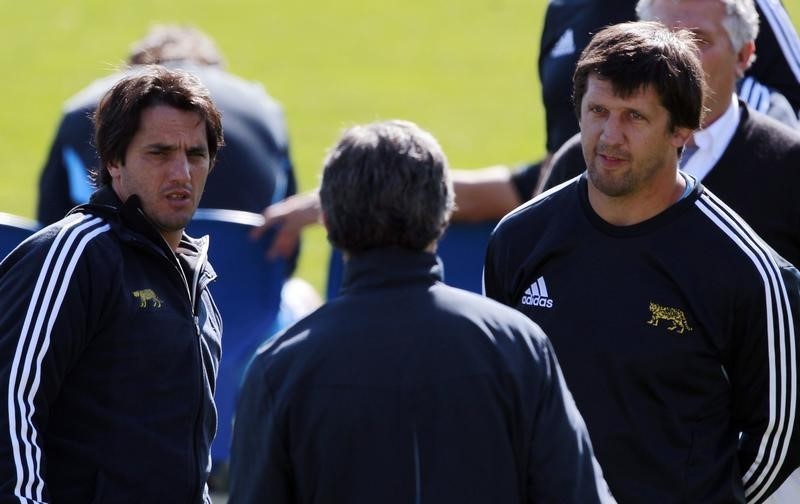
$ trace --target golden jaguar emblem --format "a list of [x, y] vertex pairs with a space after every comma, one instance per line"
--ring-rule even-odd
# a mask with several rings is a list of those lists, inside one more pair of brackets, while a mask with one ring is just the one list
[[156, 294], [152, 289], [144, 289], [142, 290], [133, 291], [132, 294], [135, 298], [139, 299], [139, 308], [146, 308], [150, 302], [153, 308], [159, 308], [162, 306], [163, 302]]
[[664, 320], [673, 324], [667, 329], [671, 331], [676, 330], [681, 334], [685, 331], [692, 331], [692, 329], [689, 325], [683, 311], [676, 308], [662, 306], [652, 302], [649, 302], [649, 309], [652, 317], [647, 323], [654, 326], [658, 326], [659, 321]]

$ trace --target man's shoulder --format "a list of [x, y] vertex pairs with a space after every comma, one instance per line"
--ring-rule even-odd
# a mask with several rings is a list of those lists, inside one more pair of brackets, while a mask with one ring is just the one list
[[67, 100], [64, 105], [64, 114], [75, 114], [84, 113], [85, 109], [93, 110], [97, 105], [102, 97], [113, 85], [127, 74], [126, 72], [117, 72], [95, 80], [87, 86]]
[[750, 275], [751, 279], [760, 279], [764, 270], [778, 255], [756, 232], [747, 221], [718, 196], [707, 188], [703, 187], [701, 194], [694, 205], [700, 211], [693, 214], [698, 220], [692, 222], [703, 222], [703, 226], [694, 226], [690, 234], [696, 248], [710, 251], [705, 260], [707, 264], [713, 264], [715, 270], [727, 272], [719, 278], [733, 279], [741, 274]]
[[214, 66], [207, 66], [203, 67], [193, 67], [188, 70], [195, 74], [208, 89], [217, 105], [223, 108], [234, 108], [238, 110], [260, 112], [265, 109], [278, 113], [282, 113], [282, 107], [279, 101], [270, 95], [260, 82], [247, 80], [241, 77]]
[[566, 181], [538, 195], [510, 212], [502, 218], [495, 229], [494, 234], [502, 234], [527, 229], [536, 229], [554, 222], [550, 219], [561, 212], [572, 210], [577, 199], [577, 193], [579, 189], [580, 179], [577, 177]]
[[742, 120], [739, 129], [741, 137], [734, 137], [734, 141], [746, 142], [748, 146], [758, 146], [757, 151], [766, 153], [775, 152], [785, 153], [790, 152], [800, 153], [800, 131], [795, 130], [769, 116], [753, 110], [748, 107], [744, 110], [745, 115]]
[[74, 270], [80, 261], [88, 259], [98, 266], [105, 265], [109, 266], [121, 263], [117, 245], [113, 245], [115, 240], [109, 232], [111, 228], [106, 220], [92, 215], [80, 214], [71, 214], [62, 219], [37, 231], [24, 241], [3, 261], [0, 275], [4, 275], [8, 269], [18, 269], [38, 273], [45, 268], [66, 268], [70, 271]]
[[[118, 234], [115, 230], [117, 224], [106, 216], [93, 213], [83, 213], [77, 212], [69, 214], [63, 219], [41, 230], [48, 242], [52, 243], [52, 246], [69, 247], [73, 248], [76, 254], [82, 253], [86, 251], [97, 252], [104, 254], [115, 254], [114, 250], [118, 250], [120, 241]], [[109, 261], [114, 259], [110, 256]]]
[[458, 312], [467, 318], [478, 317], [477, 323], [490, 322], [495, 334], [503, 334], [507, 336], [521, 334], [531, 338], [536, 341], [543, 342], [546, 338], [537, 324], [521, 312], [490, 298], [448, 286], [451, 291], [459, 291], [458, 295], [452, 295], [452, 299], [459, 303]]

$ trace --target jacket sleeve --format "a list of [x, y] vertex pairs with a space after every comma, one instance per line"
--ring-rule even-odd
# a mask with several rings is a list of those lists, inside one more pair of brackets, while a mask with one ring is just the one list
[[528, 496], [531, 503], [552, 502], [582, 504], [615, 502], [604, 479], [601, 468], [594, 455], [588, 431], [563, 377], [553, 349], [548, 339], [539, 333], [539, 337], [529, 340], [542, 378], [537, 391], [532, 396], [537, 398], [531, 443], [528, 451], [530, 463], [528, 467]]
[[756, 41], [757, 58], [747, 73], [763, 85], [780, 93], [789, 101], [797, 116], [800, 111], [800, 41], [796, 30], [784, 7], [778, 0], [755, 0], [760, 19], [759, 32]]
[[51, 406], [57, 398], [66, 373], [79, 358], [86, 343], [91, 324], [88, 317], [89, 303], [82, 294], [102, 290], [88, 285], [88, 265], [82, 260], [86, 246], [91, 239], [108, 228], [95, 218], [89, 224], [78, 216], [71, 220], [75, 225], [62, 229], [54, 240], [46, 239], [45, 235], [52, 235], [52, 229], [43, 230], [31, 241], [16, 250], [0, 264], [0, 384], [0, 388], [6, 396], [7, 409], [0, 417], [0, 503], [49, 502], [46, 480], [47, 463], [43, 449], [47, 442], [47, 424]]
[[243, 504], [270, 503], [279, 504], [293, 502], [291, 477], [289, 458], [283, 446], [279, 415], [275, 408], [273, 398], [264, 376], [263, 359], [266, 355], [262, 354], [256, 357], [247, 370], [240, 392], [234, 423], [230, 463], [230, 501]]
[[732, 342], [732, 369], [727, 370], [731, 384], [733, 397], [733, 419], [740, 432], [739, 458], [745, 494], [748, 503], [763, 503], [800, 464], [800, 423], [798, 419], [798, 349], [797, 340], [800, 318], [800, 273], [776, 256], [781, 266], [770, 260], [763, 263], [760, 286], [737, 308], [734, 323], [735, 336]]

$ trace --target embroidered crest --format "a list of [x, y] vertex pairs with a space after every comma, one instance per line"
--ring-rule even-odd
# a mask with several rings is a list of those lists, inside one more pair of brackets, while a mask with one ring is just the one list
[[650, 302], [649, 305], [651, 316], [647, 323], [654, 326], [658, 326], [659, 321], [664, 320], [673, 324], [667, 329], [671, 331], [676, 330], [681, 334], [685, 331], [692, 331], [692, 329], [689, 325], [683, 311], [677, 308], [667, 307]]
[[152, 289], [144, 289], [140, 290], [134, 291], [132, 293], [133, 297], [139, 299], [139, 308], [145, 308], [149, 305], [155, 308], [159, 308], [163, 306], [163, 302], [156, 294]]

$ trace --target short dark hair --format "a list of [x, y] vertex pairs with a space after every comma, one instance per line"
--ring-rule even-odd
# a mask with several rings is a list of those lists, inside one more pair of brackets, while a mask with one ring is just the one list
[[693, 35], [687, 30], [672, 31], [661, 23], [640, 21], [623, 23], [606, 27], [595, 35], [580, 56], [573, 78], [573, 100], [576, 114], [580, 120], [582, 99], [586, 92], [590, 75], [609, 81], [619, 96], [627, 97], [651, 85], [660, 97], [661, 103], [669, 112], [671, 131], [680, 126], [694, 130], [700, 127], [704, 111], [703, 101], [705, 86], [702, 67], [698, 57], [698, 49]]
[[145, 36], [132, 45], [128, 58], [128, 65], [162, 64], [178, 61], [185, 61], [204, 66], [224, 66], [224, 59], [214, 40], [203, 32], [193, 26], [173, 24], [159, 24], [153, 26]]
[[208, 91], [195, 76], [183, 71], [170, 70], [160, 66], [151, 65], [117, 82], [103, 97], [94, 113], [95, 133], [95, 144], [100, 160], [100, 166], [93, 174], [93, 178], [98, 186], [109, 185], [111, 181], [107, 166], [113, 163], [124, 163], [127, 149], [132, 139], [138, 130], [143, 110], [158, 105], [166, 105], [178, 109], [198, 113], [205, 122], [207, 140], [210, 158], [210, 166], [213, 166], [217, 151], [224, 143], [222, 131], [221, 115], [212, 100]]
[[350, 253], [357, 253], [376, 248], [396, 247], [418, 251], [423, 250], [440, 237], [447, 225], [454, 206], [453, 190], [445, 156], [434, 137], [411, 122], [394, 120], [352, 127], [345, 132], [325, 161], [320, 190], [320, 198], [329, 240], [336, 247]]

